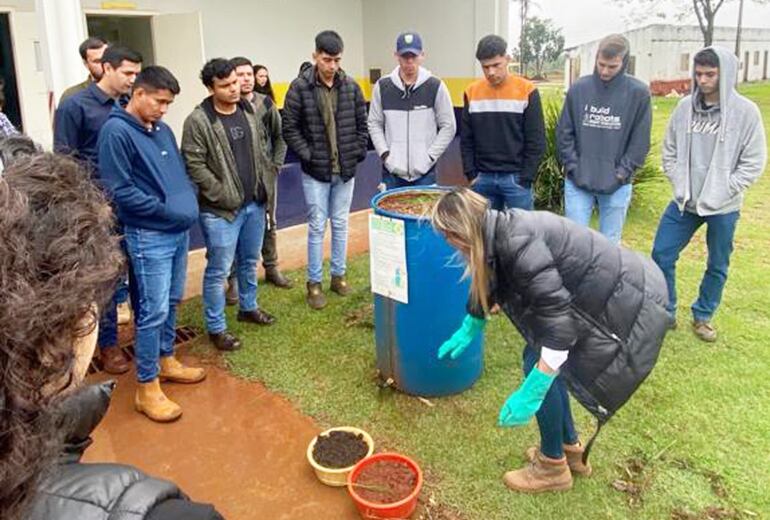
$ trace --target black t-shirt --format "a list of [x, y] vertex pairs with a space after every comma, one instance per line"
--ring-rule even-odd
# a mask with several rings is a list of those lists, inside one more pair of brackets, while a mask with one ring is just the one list
[[256, 176], [253, 159], [254, 154], [251, 131], [246, 117], [241, 108], [237, 108], [233, 114], [227, 115], [219, 113], [217, 114], [225, 129], [231, 149], [235, 159], [237, 171], [244, 191], [244, 206], [255, 200]]

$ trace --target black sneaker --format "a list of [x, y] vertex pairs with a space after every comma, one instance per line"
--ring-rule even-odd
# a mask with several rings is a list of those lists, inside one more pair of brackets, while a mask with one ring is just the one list
[[241, 348], [241, 343], [240, 339], [228, 331], [226, 331], [219, 333], [209, 333], [209, 338], [212, 344], [220, 351], [234, 351]]

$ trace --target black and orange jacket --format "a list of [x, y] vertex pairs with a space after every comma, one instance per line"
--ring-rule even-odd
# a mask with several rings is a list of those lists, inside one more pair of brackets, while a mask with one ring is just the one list
[[464, 172], [470, 181], [480, 173], [513, 173], [518, 175], [522, 181], [530, 183], [534, 181], [538, 166], [546, 147], [544, 123], [541, 103], [538, 91], [532, 82], [517, 76], [509, 76], [501, 86], [494, 87], [485, 79], [478, 80], [467, 87], [464, 96], [464, 105], [461, 123], [461, 148]]

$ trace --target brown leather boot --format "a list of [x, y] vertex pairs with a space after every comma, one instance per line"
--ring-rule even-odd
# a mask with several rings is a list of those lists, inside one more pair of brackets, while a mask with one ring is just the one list
[[293, 287], [293, 282], [287, 277], [276, 267], [269, 267], [265, 269], [265, 281], [279, 288], [289, 289]]
[[327, 303], [326, 298], [323, 292], [321, 283], [306, 282], [307, 290], [306, 300], [308, 304], [312, 309], [317, 310], [323, 309]]
[[698, 338], [705, 342], [715, 342], [717, 339], [717, 332], [712, 323], [708, 321], [693, 321], [692, 326], [693, 331]]
[[165, 381], [188, 384], [197, 383], [205, 379], [206, 373], [204, 369], [185, 366], [173, 356], [160, 357], [160, 370], [159, 377], [161, 381]]
[[122, 349], [116, 346], [112, 346], [110, 347], [102, 347], [100, 350], [100, 357], [102, 362], [103, 370], [110, 374], [117, 375], [125, 373], [131, 368], [128, 360], [122, 350]]
[[552, 459], [545, 456], [538, 450], [534, 460], [521, 469], [505, 473], [503, 479], [506, 486], [513, 490], [528, 493], [538, 493], [548, 491], [561, 491], [571, 489], [573, 481], [566, 457], [559, 459]]
[[[564, 444], [563, 448], [571, 473], [587, 477], [591, 475], [592, 469], [590, 462], [583, 464], [582, 459], [584, 448], [580, 442], [574, 445]], [[530, 462], [534, 461], [539, 450], [534, 445], [526, 450], [525, 455]]]
[[239, 297], [237, 280], [237, 276], [232, 276], [227, 278], [227, 287], [225, 293], [225, 297], [226, 305], [229, 306], [235, 305], [239, 303]]
[[332, 276], [331, 279], [330, 290], [342, 296], [348, 296], [352, 291], [352, 289], [346, 280], [345, 275], [341, 276]]
[[138, 412], [143, 413], [152, 420], [158, 422], [170, 422], [179, 418], [182, 414], [182, 410], [180, 406], [166, 397], [160, 386], [159, 379], [157, 378], [147, 383], [138, 383], [138, 387], [135, 396], [135, 408]]

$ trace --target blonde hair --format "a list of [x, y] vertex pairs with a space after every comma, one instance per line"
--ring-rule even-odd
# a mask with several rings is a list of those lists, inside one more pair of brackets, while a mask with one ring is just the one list
[[489, 295], [489, 274], [485, 256], [483, 223], [488, 204], [487, 199], [467, 188], [460, 187], [448, 192], [442, 196], [432, 209], [431, 219], [434, 229], [450, 240], [460, 246], [460, 250], [466, 261], [466, 268], [462, 278], [471, 278], [471, 301], [477, 303], [483, 310], [485, 315], [489, 313], [488, 299]]

